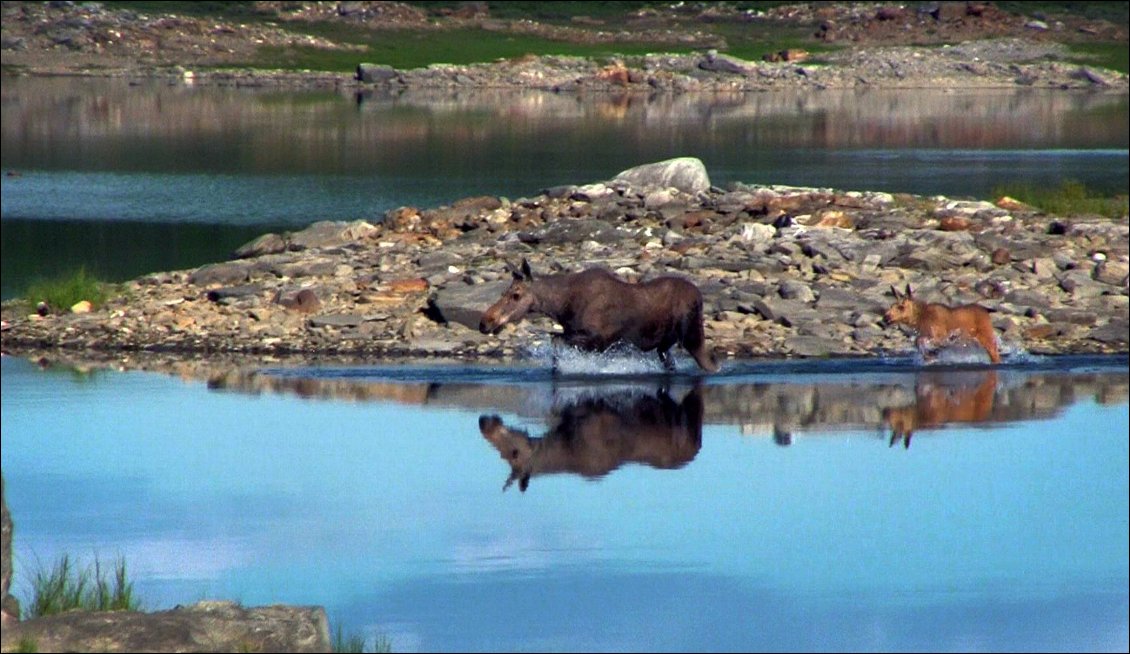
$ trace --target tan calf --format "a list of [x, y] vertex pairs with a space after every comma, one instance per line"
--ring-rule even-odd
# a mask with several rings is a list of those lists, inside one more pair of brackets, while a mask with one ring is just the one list
[[908, 283], [905, 294], [900, 294], [893, 286], [891, 289], [896, 301], [883, 315], [884, 324], [904, 324], [917, 331], [916, 346], [927, 360], [931, 360], [937, 350], [947, 345], [964, 340], [973, 341], [981, 345], [987, 353], [993, 364], [1001, 362], [996, 334], [991, 323], [989, 312], [984, 307], [974, 304], [951, 307], [936, 303], [928, 303], [914, 298], [912, 289]]

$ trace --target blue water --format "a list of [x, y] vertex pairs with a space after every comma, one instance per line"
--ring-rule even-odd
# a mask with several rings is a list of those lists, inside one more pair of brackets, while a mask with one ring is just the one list
[[[509, 467], [479, 434], [478, 416], [491, 413], [537, 437], [549, 430], [545, 399], [619, 393], [623, 387], [652, 388], [653, 377], [579, 373], [557, 380], [524, 366], [459, 368], [408, 364], [292, 371], [266, 368], [265, 377], [283, 383], [303, 378], [375, 389], [424, 389], [427, 403], [238, 390], [156, 373], [59, 370], [4, 356], [1, 363], [4, 492], [15, 522], [15, 592], [25, 594], [30, 571], [62, 554], [107, 560], [123, 555], [147, 609], [210, 598], [320, 605], [349, 633], [388, 637], [395, 651], [670, 651], [897, 650], [1126, 651], [1128, 644], [1128, 405], [1125, 357], [1050, 358], [998, 370], [997, 407], [1017, 417], [985, 423], [951, 423], [918, 432], [910, 447], [889, 446], [885, 426], [823, 423], [798, 427], [788, 448], [774, 443], [764, 414], [755, 421], [716, 411], [723, 393], [748, 400], [810, 384], [825, 398], [858, 391], [861, 404], [925, 379], [910, 362], [733, 364], [701, 389], [706, 402], [701, 448], [687, 464], [670, 470], [629, 463], [595, 479], [567, 473], [535, 476], [526, 491], [502, 489]], [[1004, 406], [1034, 387], [1056, 388], [1052, 407]], [[682, 374], [668, 381], [677, 400], [695, 380]], [[935, 380], [982, 371], [937, 371]]]

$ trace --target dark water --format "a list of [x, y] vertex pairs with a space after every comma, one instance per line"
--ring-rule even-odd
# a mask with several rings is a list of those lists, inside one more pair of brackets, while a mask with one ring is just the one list
[[2, 177], [2, 295], [11, 298], [31, 279], [69, 272], [81, 265], [106, 279], [121, 280], [156, 271], [192, 267], [226, 258], [237, 247], [263, 232], [300, 228], [321, 219], [378, 219], [389, 209], [405, 205], [433, 207], [470, 195], [534, 196], [548, 186], [604, 180], [629, 167], [677, 156], [701, 157], [716, 186], [735, 182], [796, 185], [987, 198], [1003, 184], [1055, 185], [1070, 178], [1106, 192], [1126, 192], [1130, 174], [1127, 96], [1029, 90], [1000, 92], [871, 91], [577, 98], [546, 93], [414, 93], [385, 97], [207, 88], [74, 79], [3, 78], [1, 168], [12, 175]]
[[1130, 375], [1126, 357], [1042, 357], [999, 368], [950, 366], [925, 369], [906, 359], [817, 362], [731, 362], [719, 376], [656, 375], [645, 361], [579, 358], [553, 377], [537, 361], [502, 367], [413, 364], [292, 369], [276, 367], [215, 376], [208, 383], [153, 373], [44, 368], [6, 357], [1, 361], [4, 493], [15, 521], [15, 593], [25, 594], [30, 571], [66, 552], [85, 561], [125, 556], [138, 593], [150, 610], [207, 598], [237, 599], [245, 604], [320, 604], [345, 632], [388, 639], [394, 651], [969, 651], [1127, 651]]

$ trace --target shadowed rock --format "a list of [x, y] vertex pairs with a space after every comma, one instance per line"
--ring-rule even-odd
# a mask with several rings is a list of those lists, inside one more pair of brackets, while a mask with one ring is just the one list
[[2, 510], [0, 517], [0, 524], [2, 524], [2, 533], [0, 533], [0, 543], [2, 543], [2, 552], [0, 556], [2, 563], [2, 604], [0, 604], [0, 622], [3, 626], [6, 634], [10, 625], [19, 620], [20, 608], [18, 600], [10, 594], [12, 571], [12, 543], [13, 527], [4, 492], [4, 482], [0, 476], [0, 506]]
[[510, 285], [508, 280], [471, 285], [461, 284], [446, 286], [431, 298], [430, 305], [432, 309], [443, 322], [460, 324], [477, 331], [483, 314], [498, 298], [501, 293]]

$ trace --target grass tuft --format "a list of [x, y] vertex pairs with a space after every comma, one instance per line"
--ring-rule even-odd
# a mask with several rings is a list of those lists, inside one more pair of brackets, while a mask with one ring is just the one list
[[77, 302], [88, 300], [96, 308], [105, 303], [109, 296], [109, 285], [89, 275], [83, 267], [77, 271], [54, 278], [35, 281], [29, 286], [25, 298], [32, 307], [43, 301], [54, 311], [66, 311]]
[[332, 652], [339, 653], [359, 654], [368, 652], [377, 653], [388, 653], [392, 651], [390, 640], [384, 636], [376, 636], [372, 642], [372, 649], [368, 648], [370, 642], [360, 634], [353, 633], [345, 635], [340, 624], [335, 629], [332, 638]]
[[1122, 194], [1113, 196], [1105, 196], [1088, 188], [1081, 182], [1074, 180], [1066, 180], [1056, 187], [1038, 187], [1027, 183], [1019, 184], [1009, 184], [993, 187], [993, 199], [1006, 195], [1037, 208], [1047, 213], [1063, 216], [1082, 215], [1100, 215], [1114, 220], [1128, 216], [1128, 195]]
[[71, 610], [102, 611], [138, 611], [141, 603], [133, 596], [133, 583], [128, 580], [125, 559], [117, 559], [112, 574], [108, 574], [98, 557], [89, 567], [81, 568], [65, 553], [50, 570], [42, 568], [36, 571], [32, 584], [32, 599], [26, 604], [24, 619], [29, 619], [56, 614]]

